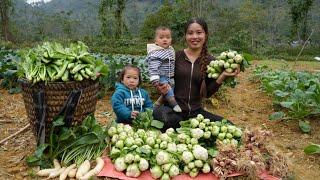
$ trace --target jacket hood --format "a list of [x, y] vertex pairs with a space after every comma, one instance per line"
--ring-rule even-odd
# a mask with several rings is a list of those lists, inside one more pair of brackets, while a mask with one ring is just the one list
[[126, 87], [123, 83], [116, 82], [115, 87], [116, 90], [121, 90], [130, 91], [130, 89]]
[[[148, 54], [154, 51], [159, 50], [166, 49], [153, 43], [151, 44], [147, 44], [147, 52]], [[173, 50], [173, 48], [174, 47], [170, 46], [168, 48]]]
[[116, 82], [115, 87], [116, 91], [124, 91], [126, 95], [127, 94], [129, 96], [136, 95], [134, 94], [139, 94], [139, 90], [141, 94], [141, 92], [140, 88], [136, 87], [138, 88], [132, 90], [127, 87], [122, 83], [118, 82]]

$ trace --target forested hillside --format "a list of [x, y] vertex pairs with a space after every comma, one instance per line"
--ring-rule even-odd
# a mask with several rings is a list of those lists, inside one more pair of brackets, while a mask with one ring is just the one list
[[[12, 15], [12, 24], [15, 28], [18, 40], [37, 40], [42, 37], [57, 38], [65, 37], [66, 36], [70, 38], [77, 38], [85, 36], [99, 35], [101, 24], [99, 18], [99, 0], [54, 0], [47, 3], [28, 4], [21, 0], [17, 0]], [[147, 14], [158, 11], [157, 10], [162, 3], [159, 1], [128, 1], [126, 7], [124, 15], [126, 23], [131, 25], [129, 27], [130, 33], [137, 34], [139, 29], [143, 22]], [[115, 23], [113, 19], [110, 19], [110, 24]], [[109, 13], [110, 18], [113, 13]]]
[[[209, 41], [212, 51], [219, 49], [231, 48], [263, 55], [272, 56], [279, 53], [279, 46], [287, 48], [302, 46], [304, 41], [308, 40], [313, 46], [304, 52], [315, 54], [314, 46], [319, 46], [320, 40], [320, 14], [318, 10], [320, 6], [320, 1], [308, 0], [271, 0], [267, 1], [237, 0], [190, 0], [174, 1], [138, 0], [130, 1], [126, 0], [120, 1], [98, 0], [53, 0], [47, 3], [28, 4], [21, 0], [4, 0], [12, 2], [9, 8], [9, 29], [15, 43], [36, 42], [50, 39], [59, 41], [74, 40], [83, 40], [95, 45], [100, 45], [112, 39], [122, 45], [121, 39], [129, 39], [127, 43], [136, 45], [136, 41], [129, 43], [133, 39], [145, 43], [148, 39], [152, 39], [154, 28], [159, 25], [168, 25], [173, 29], [175, 42], [182, 42], [183, 26], [184, 22], [191, 17], [204, 17], [208, 23], [211, 35]], [[292, 50], [288, 50], [285, 54], [292, 55]], [[298, 45], [295, 41], [299, 41]]]

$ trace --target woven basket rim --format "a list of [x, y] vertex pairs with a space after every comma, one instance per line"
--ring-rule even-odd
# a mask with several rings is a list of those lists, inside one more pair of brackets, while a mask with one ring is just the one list
[[[97, 99], [99, 88], [99, 81], [97, 80], [72, 81], [66, 82], [48, 82], [46, 85], [45, 82], [39, 82], [34, 84], [26, 79], [19, 79], [19, 84], [21, 85], [23, 98], [25, 107], [29, 121], [32, 125], [33, 132], [36, 136], [36, 126], [37, 120], [34, 101], [32, 95], [35, 91], [44, 90], [46, 98], [47, 108], [46, 110], [47, 114], [46, 125], [46, 129], [52, 125], [53, 118], [60, 110], [64, 105], [72, 89], [82, 89], [83, 91], [78, 104], [74, 113], [74, 117], [73, 124], [81, 123], [86, 116], [90, 113], [94, 113], [95, 111], [98, 98]], [[57, 92], [57, 94], [52, 94], [52, 92]], [[80, 104], [81, 100], [83, 102]]]
[[34, 84], [25, 78], [21, 78], [20, 77], [19, 82], [26, 84], [36, 85], [40, 84], [44, 85], [43, 84], [45, 85], [52, 84], [52, 85], [57, 84], [74, 84], [79, 83], [94, 82], [98, 82], [97, 80], [85, 79], [87, 80], [79, 81], [65, 81], [67, 82], [61, 81], [49, 81], [47, 82], [41, 81], [35, 84]]

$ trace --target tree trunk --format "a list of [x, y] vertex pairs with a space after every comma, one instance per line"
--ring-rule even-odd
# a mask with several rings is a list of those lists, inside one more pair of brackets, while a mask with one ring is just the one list
[[118, 39], [121, 37], [122, 31], [121, 29], [122, 23], [121, 13], [118, 8], [115, 13], [116, 25], [115, 38]]
[[197, 4], [195, 0], [191, 0], [191, 4], [192, 16], [195, 17], [196, 17], [197, 13], [196, 15], [197, 11]]
[[9, 10], [9, 3], [5, 0], [1, 0], [0, 5], [1, 21], [2, 29], [2, 33], [4, 40], [8, 41], [12, 41], [12, 36], [9, 30], [9, 18], [8, 14]]
[[254, 47], [254, 36], [252, 30], [251, 33], [251, 52], [253, 52], [255, 48]]
[[308, 32], [307, 33], [308, 27], [307, 28], [308, 24], [308, 12], [303, 12], [302, 17], [303, 19], [301, 25], [301, 37], [304, 43], [304, 40], [305, 42], [308, 36], [307, 34]]
[[125, 6], [126, 0], [118, 0], [117, 3], [116, 11], [115, 12], [116, 26], [116, 30], [115, 35], [116, 39], [120, 39], [123, 33], [122, 30], [124, 27], [124, 23], [122, 17], [123, 19], [123, 12], [125, 8]]
[[107, 37], [108, 35], [108, 30], [107, 13], [108, 3], [106, 0], [101, 0], [99, 7], [99, 19], [101, 23], [101, 33], [103, 37]]

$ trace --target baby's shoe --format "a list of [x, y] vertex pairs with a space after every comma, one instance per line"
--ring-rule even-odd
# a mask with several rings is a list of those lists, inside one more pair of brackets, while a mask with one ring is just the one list
[[177, 112], [182, 112], [182, 110], [179, 105], [175, 105], [173, 108], [174, 111]]

